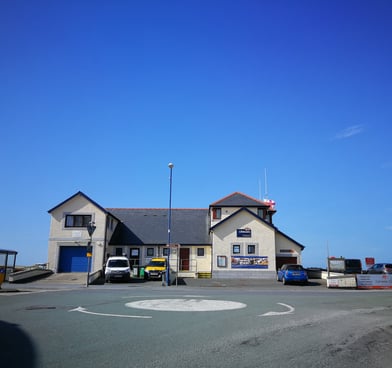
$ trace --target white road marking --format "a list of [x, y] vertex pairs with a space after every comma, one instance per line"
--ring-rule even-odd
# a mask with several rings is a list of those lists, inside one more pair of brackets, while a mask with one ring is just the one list
[[276, 303], [283, 306], [289, 309], [287, 310], [289, 311], [279, 312], [271, 311], [258, 316], [272, 316], [283, 315], [292, 314], [295, 310], [295, 308], [287, 304], [281, 303]]
[[101, 313], [91, 312], [86, 309], [87, 308], [80, 307], [78, 307], [76, 308], [68, 311], [70, 312], [74, 312], [74, 311], [83, 313], [88, 314], [96, 315], [101, 316], [117, 317], [124, 318], [139, 318], [144, 319], [153, 318], [150, 316], [145, 316], [127, 315], [111, 314]]
[[213, 311], [232, 310], [244, 308], [248, 305], [243, 303], [230, 301], [216, 300], [194, 299], [156, 299], [154, 300], [142, 300], [133, 302], [125, 303], [126, 306], [131, 308], [152, 310], [165, 311], [182, 311], [184, 312]]

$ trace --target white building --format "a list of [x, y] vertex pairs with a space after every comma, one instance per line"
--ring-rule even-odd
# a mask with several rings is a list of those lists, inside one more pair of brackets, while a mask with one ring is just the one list
[[[272, 218], [276, 211], [270, 203], [258, 200], [237, 192], [215, 202], [205, 209], [171, 209], [171, 247], [167, 246], [168, 228], [168, 209], [104, 208], [80, 191], [48, 211], [51, 217], [48, 253], [49, 268], [56, 272], [86, 272], [90, 265], [90, 272], [100, 271], [108, 255], [126, 255], [134, 267], [144, 266], [153, 257], [170, 255], [170, 268], [182, 277], [245, 278], [268, 278], [275, 277], [277, 268], [286, 263], [301, 263], [301, 253], [304, 247], [277, 229], [273, 224]], [[91, 221], [97, 226], [92, 236], [93, 251], [91, 257], [87, 257], [87, 246], [90, 239], [86, 227]]]

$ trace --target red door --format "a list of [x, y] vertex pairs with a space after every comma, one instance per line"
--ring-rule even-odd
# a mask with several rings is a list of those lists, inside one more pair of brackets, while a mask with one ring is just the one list
[[180, 248], [180, 270], [183, 271], [189, 271], [189, 266], [190, 262], [189, 261], [190, 249], [188, 248]]

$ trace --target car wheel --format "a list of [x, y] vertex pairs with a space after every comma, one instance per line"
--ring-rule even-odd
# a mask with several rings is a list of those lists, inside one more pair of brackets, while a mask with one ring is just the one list
[[282, 277], [282, 281], [283, 285], [287, 285], [285, 284], [287, 283], [285, 277]]

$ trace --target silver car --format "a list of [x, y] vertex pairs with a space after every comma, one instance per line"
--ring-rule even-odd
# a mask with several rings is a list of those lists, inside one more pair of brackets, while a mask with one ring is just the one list
[[369, 268], [366, 273], [371, 274], [392, 274], [392, 264], [390, 263], [376, 263]]

